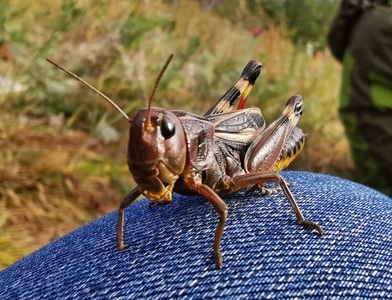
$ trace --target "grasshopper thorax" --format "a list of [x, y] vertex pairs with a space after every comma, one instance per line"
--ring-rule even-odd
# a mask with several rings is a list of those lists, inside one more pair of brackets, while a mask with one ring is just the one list
[[170, 201], [173, 187], [180, 174], [184, 171], [186, 161], [187, 149], [185, 134], [180, 121], [174, 114], [161, 108], [153, 108], [143, 109], [137, 112], [131, 124], [127, 160], [129, 169], [138, 185], [141, 189], [143, 194], [153, 202], [158, 202], [163, 200]]

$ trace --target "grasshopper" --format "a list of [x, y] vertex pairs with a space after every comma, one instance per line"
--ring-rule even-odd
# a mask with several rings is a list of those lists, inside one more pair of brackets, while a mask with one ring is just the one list
[[128, 167], [138, 186], [129, 192], [121, 202], [118, 211], [117, 236], [117, 249], [124, 250], [124, 210], [129, 206], [141, 195], [147, 197], [151, 204], [165, 204], [171, 201], [173, 191], [185, 195], [197, 193], [204, 196], [211, 204], [219, 216], [213, 242], [213, 255], [218, 269], [223, 267], [220, 245], [227, 216], [228, 209], [222, 197], [248, 187], [253, 187], [265, 193], [265, 183], [277, 183], [287, 198], [300, 224], [308, 228], [317, 230], [323, 236], [323, 230], [319, 225], [306, 219], [301, 212], [288, 185], [278, 171], [284, 169], [298, 154], [303, 147], [305, 135], [296, 126], [302, 114], [303, 104], [301, 96], [295, 95], [289, 98], [281, 115], [265, 129], [265, 121], [259, 108], [243, 108], [248, 96], [261, 70], [262, 64], [254, 59], [246, 65], [238, 81], [202, 116], [178, 110], [168, 110], [150, 106], [161, 76], [172, 58], [170, 55], [156, 82], [147, 107], [138, 111], [132, 120], [109, 98], [71, 72], [48, 60], [54, 65], [88, 86], [114, 106], [130, 124], [129, 141], [127, 157]]

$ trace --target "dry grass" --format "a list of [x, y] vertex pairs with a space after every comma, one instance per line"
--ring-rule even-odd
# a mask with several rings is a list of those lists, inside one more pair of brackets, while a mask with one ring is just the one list
[[79, 226], [115, 209], [125, 189], [130, 187], [131, 181], [125, 164], [120, 156], [118, 149], [126, 149], [125, 140], [110, 144], [105, 144], [101, 141], [80, 131], [68, 130], [63, 132], [49, 127], [44, 120], [26, 118], [15, 121], [10, 115], [8, 120], [3, 118], [1, 133], [0, 143], [3, 157], [0, 161], [0, 201], [1, 209], [0, 226], [2, 230], [0, 237], [0, 266], [6, 266], [22, 256]]

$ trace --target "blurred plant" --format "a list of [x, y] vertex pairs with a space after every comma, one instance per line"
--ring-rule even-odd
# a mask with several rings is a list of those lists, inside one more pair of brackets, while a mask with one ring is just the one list
[[[0, 21], [5, 27], [9, 28], [8, 32], [10, 44], [15, 52], [13, 61], [14, 65], [11, 76], [20, 83], [26, 87], [23, 93], [13, 94], [3, 98], [0, 104], [3, 109], [18, 109], [24, 112], [32, 110], [34, 111], [37, 105], [41, 109], [43, 104], [47, 104], [54, 103], [53, 99], [65, 93], [66, 87], [62, 84], [50, 79], [49, 75], [51, 70], [42, 59], [54, 48], [64, 33], [68, 31], [82, 19], [84, 14], [83, 10], [77, 8], [77, 0], [64, 0], [61, 7], [60, 14], [57, 21], [53, 25], [52, 29], [39, 27], [42, 25], [32, 20], [35, 16], [28, 15], [27, 8], [17, 10], [8, 4], [3, 7], [4, 11], [0, 16]], [[16, 24], [15, 18], [21, 23]], [[43, 14], [47, 15], [48, 11]]]
[[310, 42], [313, 45], [315, 49], [325, 49], [326, 45], [326, 37], [333, 17], [334, 17], [339, 5], [339, 1], [329, 0], [300, 0], [271, 0], [267, 1], [259, 0], [247, 0], [247, 4], [251, 11], [255, 12], [260, 11], [254, 8], [262, 7], [265, 13], [269, 18], [269, 22], [277, 23], [284, 22], [290, 30], [289, 33], [292, 40], [295, 44], [303, 46]]

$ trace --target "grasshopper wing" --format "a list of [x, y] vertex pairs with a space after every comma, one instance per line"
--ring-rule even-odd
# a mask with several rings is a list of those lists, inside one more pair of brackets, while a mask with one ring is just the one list
[[224, 141], [227, 145], [242, 144], [250, 144], [261, 134], [265, 127], [265, 121], [259, 108], [249, 108], [228, 113], [207, 116], [207, 119], [215, 125], [215, 137]]

